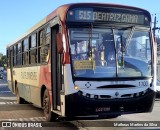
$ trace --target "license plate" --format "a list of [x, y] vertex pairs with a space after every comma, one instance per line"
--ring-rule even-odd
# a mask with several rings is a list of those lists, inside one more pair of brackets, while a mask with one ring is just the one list
[[110, 111], [110, 107], [97, 107], [95, 110], [95, 112], [105, 112]]

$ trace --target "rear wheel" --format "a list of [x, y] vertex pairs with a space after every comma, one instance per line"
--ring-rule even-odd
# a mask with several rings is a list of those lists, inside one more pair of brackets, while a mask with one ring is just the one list
[[52, 112], [51, 109], [50, 99], [48, 90], [46, 89], [44, 93], [43, 100], [43, 104], [44, 114], [45, 116], [47, 121], [56, 121], [56, 120], [58, 116], [58, 115]]
[[16, 98], [17, 104], [24, 104], [25, 102], [25, 100], [24, 99], [20, 97], [18, 88], [16, 86]]

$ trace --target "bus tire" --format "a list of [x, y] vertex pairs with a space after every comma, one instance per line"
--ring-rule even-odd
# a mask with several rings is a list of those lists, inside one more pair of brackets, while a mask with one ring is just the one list
[[17, 104], [24, 104], [24, 102], [25, 102], [23, 98], [20, 97], [18, 87], [16, 87], [16, 100]]
[[56, 120], [58, 116], [58, 115], [52, 112], [51, 109], [50, 99], [48, 90], [47, 89], [44, 91], [43, 100], [43, 104], [44, 116], [46, 117], [46, 121], [52, 122], [50, 121], [56, 121]]

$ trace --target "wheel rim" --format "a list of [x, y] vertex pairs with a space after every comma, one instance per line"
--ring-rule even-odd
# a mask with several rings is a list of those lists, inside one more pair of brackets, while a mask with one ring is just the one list
[[47, 115], [49, 114], [49, 98], [46, 94], [44, 97], [43, 105], [44, 109], [44, 114]]

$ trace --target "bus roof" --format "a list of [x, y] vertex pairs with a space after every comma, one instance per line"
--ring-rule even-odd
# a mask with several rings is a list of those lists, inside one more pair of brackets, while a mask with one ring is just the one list
[[60, 6], [44, 18], [41, 20], [31, 28], [22, 35], [15, 40], [6, 46], [9, 47], [18, 42], [29, 35], [31, 33], [39, 28], [51, 20], [55, 17], [58, 16], [62, 22], [63, 21], [66, 19], [66, 14], [69, 8], [73, 7], [88, 6], [86, 7], [91, 6], [95, 6], [99, 7], [98, 6], [104, 7], [108, 6], [106, 7], [111, 7], [124, 8], [132, 10], [133, 8], [133, 10], [137, 10], [145, 12], [145, 13], [150, 15], [150, 13], [148, 11], [141, 8], [130, 6], [117, 4], [107, 3], [69, 3], [71, 4], [67, 4]]

